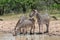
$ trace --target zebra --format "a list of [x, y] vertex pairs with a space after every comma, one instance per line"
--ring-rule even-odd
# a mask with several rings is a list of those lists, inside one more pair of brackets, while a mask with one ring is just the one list
[[[39, 28], [39, 34], [40, 32], [41, 34], [40, 29], [41, 24], [45, 24], [47, 28], [46, 32], [43, 33], [49, 33], [49, 24], [51, 16], [49, 15], [47, 14], [49, 13], [44, 14], [44, 15], [39, 13], [36, 9], [33, 9], [31, 13], [28, 15], [31, 17], [35, 16], [36, 17]], [[58, 19], [54, 16], [51, 17], [57, 20]]]
[[[28, 18], [26, 16], [23, 18], [23, 16], [21, 17], [21, 20], [19, 19], [16, 25], [16, 27], [15, 27], [15, 33], [14, 36], [17, 35], [17, 33], [20, 33], [21, 32], [21, 28], [27, 29], [28, 28], [31, 27], [31, 29], [30, 29], [30, 33], [32, 33], [32, 29], [34, 34], [34, 30], [35, 30], [35, 19], [34, 18]], [[27, 33], [27, 30], [26, 30], [26, 33]], [[23, 33], [25, 34], [23, 30]], [[24, 18], [25, 18], [25, 19]], [[24, 19], [24, 20], [23, 19]], [[23, 21], [22, 21], [23, 20]], [[20, 21], [21, 21], [21, 22]]]

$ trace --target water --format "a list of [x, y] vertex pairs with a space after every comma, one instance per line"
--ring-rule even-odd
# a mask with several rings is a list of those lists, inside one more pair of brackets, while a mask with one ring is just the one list
[[19, 35], [15, 37], [15, 40], [60, 40], [60, 36], [50, 35], [52, 36], [50, 36], [46, 34], [37, 34], [39, 35], [36, 34], [34, 35]]
[[46, 34], [40, 34], [28, 35], [30, 34], [22, 35], [24, 34], [20, 35], [14, 36], [10, 33], [0, 33], [0, 40], [60, 40], [60, 36], [53, 36], [55, 35], [50, 36]]
[[46, 35], [39, 35], [33, 34], [35, 35], [22, 35], [18, 36], [20, 35], [16, 36], [16, 38], [14, 39], [19, 40], [44, 40], [44, 37], [46, 37]]
[[15, 40], [15, 38], [16, 37], [12, 36], [12, 34], [8, 33], [0, 33], [0, 40]]

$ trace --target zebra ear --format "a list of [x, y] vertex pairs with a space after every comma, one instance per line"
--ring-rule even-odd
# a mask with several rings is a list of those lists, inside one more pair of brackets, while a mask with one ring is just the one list
[[38, 10], [34, 10], [34, 13], [37, 14], [38, 12]]

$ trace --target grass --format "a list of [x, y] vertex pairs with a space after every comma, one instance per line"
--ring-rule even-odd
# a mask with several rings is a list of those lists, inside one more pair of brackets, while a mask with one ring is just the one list
[[[24, 15], [22, 13], [20, 14], [8, 14], [1, 16], [0, 15], [0, 19], [7, 20], [17, 20], [21, 17], [20, 16]], [[28, 14], [29, 13], [25, 14], [27, 17]]]
[[[12, 13], [10, 14], [6, 14], [2, 16], [0, 16], [0, 19], [7, 20], [18, 20], [20, 17], [21, 15], [22, 17], [23, 13], [17, 14]], [[60, 13], [59, 15], [60, 11], [55, 11], [57, 10], [49, 12], [52, 13], [49, 15], [53, 15], [57, 17], [58, 18], [60, 18]], [[29, 13], [24, 14], [28, 17]], [[44, 13], [43, 10], [42, 13]]]
[[[11, 20], [15, 19], [15, 20], [19, 18], [19, 15], [15, 14], [14, 15], [12, 14], [8, 15], [6, 15], [0, 16], [0, 19], [7, 20]], [[21, 15], [21, 14], [20, 13], [20, 15]]]

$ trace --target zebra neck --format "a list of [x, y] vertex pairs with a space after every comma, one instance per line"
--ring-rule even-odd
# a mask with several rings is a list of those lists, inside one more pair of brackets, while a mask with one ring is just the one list
[[40, 20], [41, 18], [40, 14], [37, 14], [36, 16], [37, 20]]

